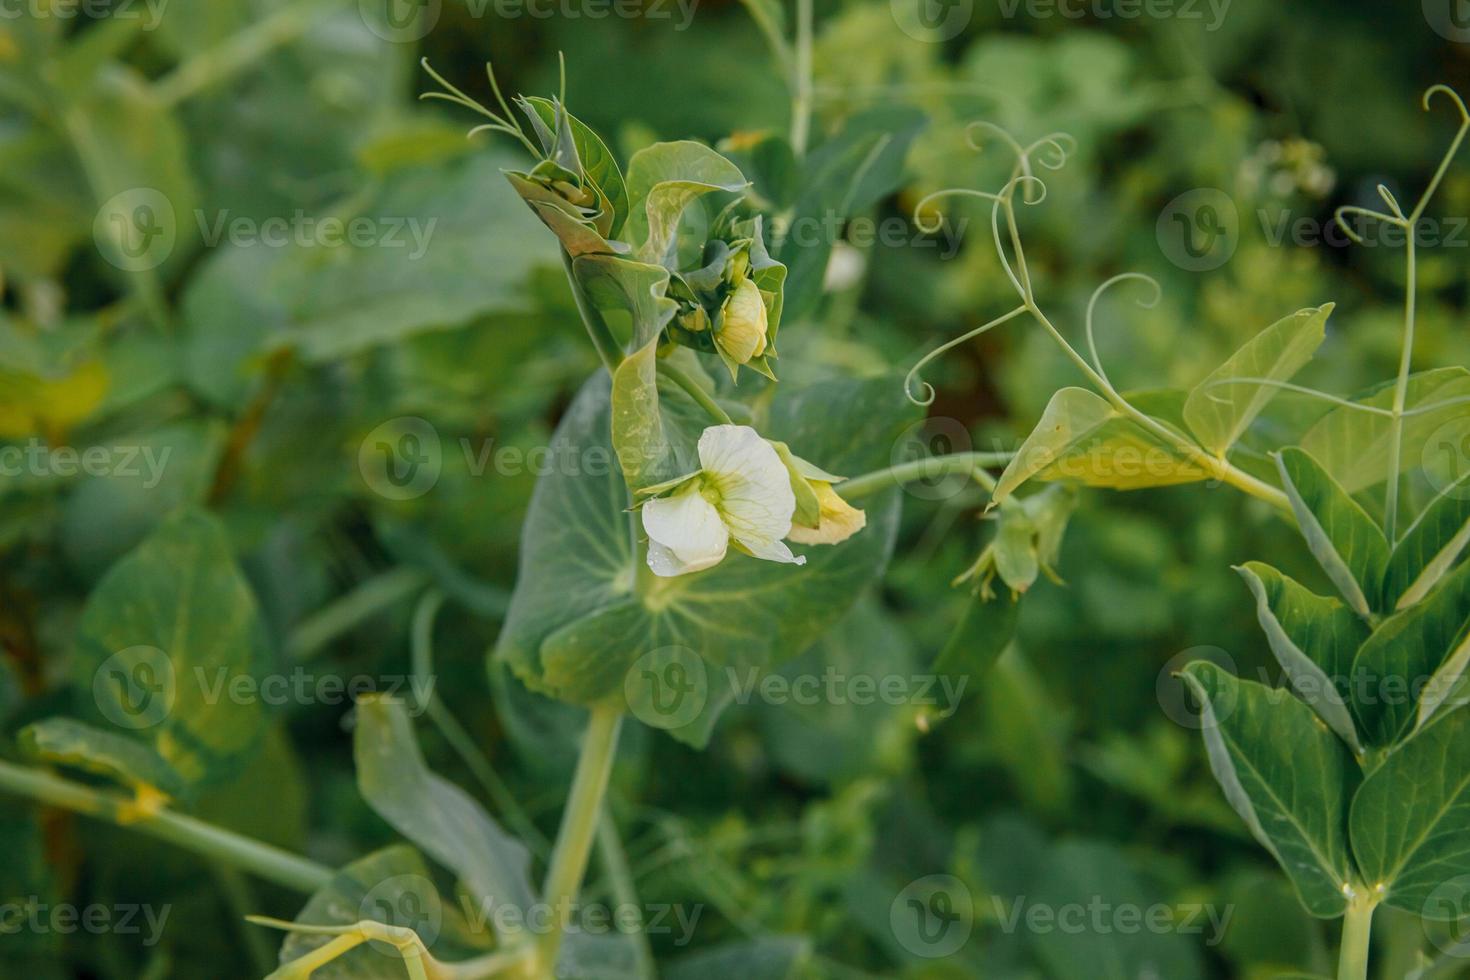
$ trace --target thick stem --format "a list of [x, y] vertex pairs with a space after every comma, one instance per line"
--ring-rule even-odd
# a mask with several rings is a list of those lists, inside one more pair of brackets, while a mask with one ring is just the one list
[[950, 455], [922, 458], [864, 474], [835, 485], [833, 489], [845, 499], [850, 501], [909, 482], [953, 474], [969, 474], [988, 489], [993, 489], [994, 481], [983, 471], [985, 467], [1005, 466], [1014, 454], [999, 452], [964, 452]]
[[120, 794], [101, 791], [39, 770], [0, 761], [0, 789], [139, 831], [297, 891], [311, 893], [328, 883], [335, 874], [333, 869], [274, 846], [163, 808], [146, 808]]
[[657, 363], [657, 370], [679, 386], [716, 421], [722, 424], [733, 424], [733, 420], [713, 399], [710, 395], [680, 368], [660, 358]]
[[613, 703], [592, 708], [568, 801], [551, 859], [543, 891], [543, 900], [550, 909], [548, 932], [539, 940], [540, 966], [548, 976], [553, 976], [566, 918], [573, 914], [595, 836], [614, 759], [622, 717], [621, 709]]
[[571, 256], [563, 250], [562, 257], [564, 267], [577, 309], [595, 349], [610, 374], [615, 371], [622, 359], [620, 348], [602, 315], [592, 306], [584, 289], [575, 274]]
[[1350, 902], [1344, 919], [1339, 960], [1338, 980], [1366, 980], [1370, 945], [1372, 916], [1377, 903], [1359, 897]]

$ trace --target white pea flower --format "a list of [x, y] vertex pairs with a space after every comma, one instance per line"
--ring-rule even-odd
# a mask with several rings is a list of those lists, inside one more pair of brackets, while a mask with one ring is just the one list
[[786, 467], [774, 448], [751, 427], [727, 424], [706, 428], [697, 444], [701, 469], [694, 474], [641, 490], [640, 494], [668, 494], [648, 499], [642, 506], [642, 524], [649, 537], [648, 565], [655, 574], [667, 577], [690, 573], [714, 566], [723, 559], [732, 540], [737, 549], [760, 559], [802, 565], [806, 558], [793, 555], [783, 539], [790, 532], [796, 504]]

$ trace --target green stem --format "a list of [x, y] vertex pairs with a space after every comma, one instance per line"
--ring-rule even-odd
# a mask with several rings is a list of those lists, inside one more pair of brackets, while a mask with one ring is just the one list
[[603, 869], [611, 884], [614, 897], [619, 905], [640, 909], [639, 927], [634, 934], [636, 966], [640, 980], [656, 980], [656, 971], [648, 937], [642, 922], [642, 910], [627, 857], [610, 808], [604, 806], [597, 828], [597, 846]]
[[351, 591], [301, 622], [287, 639], [286, 650], [289, 659], [297, 661], [308, 659], [331, 642], [371, 617], [382, 613], [386, 607], [423, 589], [431, 581], [425, 572], [408, 566], [400, 566], [362, 582]]
[[1350, 902], [1344, 920], [1341, 941], [1338, 980], [1366, 980], [1371, 933], [1371, 924], [1376, 902], [1359, 897]]
[[952, 474], [968, 474], [988, 489], [994, 489], [994, 481], [983, 469], [987, 467], [1005, 466], [1014, 454], [1001, 452], [964, 452], [945, 456], [928, 457], [899, 464], [855, 477], [833, 487], [843, 498], [850, 501], [909, 482]]
[[136, 802], [122, 794], [100, 791], [41, 770], [0, 761], [0, 791], [8, 792], [136, 830], [294, 890], [310, 893], [326, 885], [335, 875], [333, 869], [287, 851], [167, 809], [143, 809]]
[[592, 709], [568, 800], [543, 889], [543, 899], [551, 910], [548, 932], [539, 940], [540, 965], [552, 977], [563, 934], [564, 919], [572, 913], [584, 877], [612, 768], [623, 713], [616, 704], [603, 704]]
[[300, 37], [324, 15], [342, 4], [333, 0], [305, 0], [301, 3], [283, 9], [238, 32], [220, 44], [192, 55], [154, 85], [154, 95], [164, 106], [171, 106], [247, 68], [277, 48]]
[[696, 381], [680, 368], [664, 359], [657, 359], [657, 370], [680, 387], [715, 420], [722, 424], [733, 424], [733, 420]]
[[809, 136], [812, 102], [813, 75], [812, 60], [813, 36], [813, 0], [796, 0], [795, 56], [793, 72], [792, 97], [791, 146], [797, 158], [804, 156]]
[[592, 342], [609, 374], [613, 373], [622, 360], [620, 348], [606, 322], [598, 311], [592, 306], [584, 288], [576, 277], [571, 256], [562, 251], [562, 261], [577, 309]]
[[1400, 474], [1402, 451], [1403, 419], [1415, 336], [1416, 306], [1416, 221], [1404, 224], [1406, 235], [1406, 273], [1405, 316], [1400, 363], [1395, 385], [1389, 436], [1389, 467], [1386, 484], [1384, 530], [1389, 543], [1397, 542], [1396, 528], [1399, 506]]

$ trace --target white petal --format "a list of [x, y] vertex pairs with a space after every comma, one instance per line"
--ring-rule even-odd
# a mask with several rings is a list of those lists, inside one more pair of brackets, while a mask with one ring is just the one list
[[694, 572], [710, 567], [719, 562], [724, 555], [703, 562], [693, 563], [682, 561], [673, 550], [655, 541], [650, 540], [647, 555], [647, 565], [659, 577], [672, 577]]
[[795, 556], [785, 542], [780, 540], [766, 541], [740, 540], [740, 543], [755, 557], [770, 561], [800, 565], [804, 565], [807, 560], [805, 556]]
[[[670, 497], [649, 500], [642, 506], [642, 523], [650, 539], [649, 565], [657, 574], [680, 574], [709, 567], [719, 562], [726, 553], [729, 535], [718, 511], [699, 491], [696, 483], [688, 489]], [[655, 565], [654, 548], [655, 544], [667, 551], [674, 561], [667, 565], [678, 570], [665, 572]], [[661, 550], [660, 561], [665, 557]]]
[[788, 472], [775, 449], [753, 429], [746, 426], [725, 425], [706, 428], [699, 441], [699, 453], [705, 477], [719, 494], [718, 508], [730, 534], [753, 554], [771, 560], [791, 562], [795, 560], [781, 540], [790, 532], [795, 503]]

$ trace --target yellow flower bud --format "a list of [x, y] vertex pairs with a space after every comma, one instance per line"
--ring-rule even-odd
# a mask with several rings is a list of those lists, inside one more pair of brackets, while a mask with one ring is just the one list
[[737, 364], [745, 364], [765, 351], [768, 324], [766, 308], [759, 289], [752, 280], [746, 279], [740, 284], [724, 303], [721, 327], [715, 337], [716, 343], [728, 358]]
[[864, 511], [853, 507], [833, 490], [831, 484], [823, 481], [809, 481], [816, 494], [819, 506], [819, 521], [817, 527], [811, 528], [794, 525], [786, 537], [791, 541], [803, 544], [835, 544], [845, 540], [866, 526], [866, 516]]

